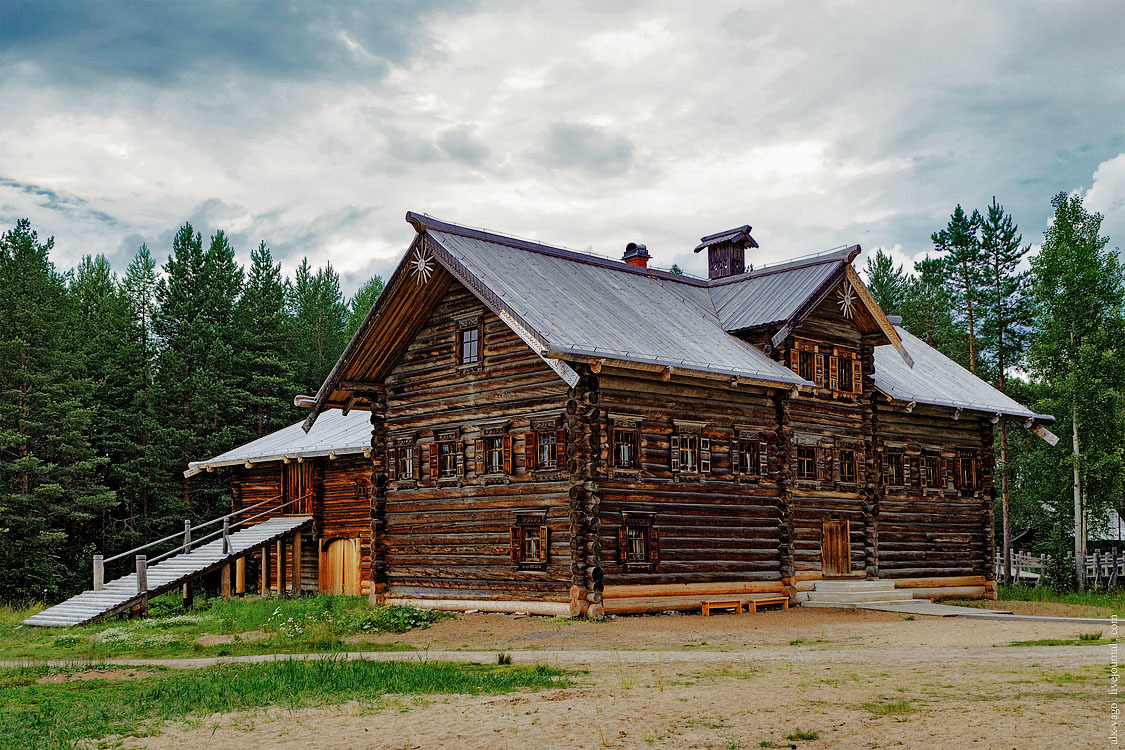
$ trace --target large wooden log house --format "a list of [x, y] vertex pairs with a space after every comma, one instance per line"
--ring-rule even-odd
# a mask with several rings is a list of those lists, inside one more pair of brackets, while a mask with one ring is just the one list
[[[819, 579], [889, 579], [918, 595], [993, 596], [993, 428], [998, 419], [1015, 419], [1032, 428], [1053, 420], [1024, 408], [905, 331], [879, 309], [852, 267], [858, 246], [749, 270], [747, 253], [758, 247], [747, 226], [705, 237], [695, 250], [708, 253], [708, 280], [648, 268], [648, 249], [632, 243], [618, 262], [409, 214], [417, 234], [380, 298], [311, 404], [307, 437], [316, 437], [327, 419], [369, 418], [362, 446], [311, 461], [312, 511], [328, 539], [354, 539], [361, 590], [375, 600], [443, 608], [576, 615], [698, 607], [701, 599], [782, 593], [799, 602]], [[262, 493], [284, 493], [297, 451], [287, 447], [234, 468], [235, 508]], [[322, 588], [341, 577], [319, 541]], [[331, 519], [345, 517], [348, 529], [338, 532]]]

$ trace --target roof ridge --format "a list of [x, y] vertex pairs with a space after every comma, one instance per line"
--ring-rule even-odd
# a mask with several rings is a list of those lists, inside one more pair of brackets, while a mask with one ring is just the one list
[[587, 253], [562, 248], [486, 230], [468, 227], [439, 220], [429, 215], [408, 211], [405, 218], [419, 233], [431, 230], [509, 246], [528, 251], [602, 267], [621, 272], [657, 278], [704, 288], [710, 285], [709, 280], [683, 274], [677, 274], [657, 268], [644, 268], [633, 266], [623, 262]]
[[763, 277], [778, 273], [796, 270], [822, 264], [834, 262], [851, 262], [861, 251], [859, 244], [854, 244], [786, 260], [774, 264], [758, 267], [742, 274], [726, 277], [711, 281], [709, 286], [714, 287]]

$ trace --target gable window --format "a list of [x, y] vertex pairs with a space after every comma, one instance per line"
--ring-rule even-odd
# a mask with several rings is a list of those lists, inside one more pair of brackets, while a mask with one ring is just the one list
[[921, 478], [922, 486], [926, 488], [937, 488], [940, 486], [939, 481], [939, 457], [932, 455], [924, 455], [921, 460]]
[[843, 483], [855, 483], [857, 479], [856, 454], [854, 450], [848, 449], [841, 449], [839, 452], [839, 481]]
[[651, 566], [659, 561], [659, 538], [652, 513], [622, 513], [622, 524], [619, 528], [619, 561], [627, 567], [634, 566]]
[[797, 372], [799, 376], [809, 381], [813, 381], [815, 377], [815, 354], [810, 351], [799, 351], [798, 355], [799, 359]]
[[886, 482], [888, 486], [905, 486], [904, 457], [901, 452], [887, 453], [886, 478]]
[[458, 366], [481, 365], [483, 340], [483, 320], [479, 313], [469, 317], [459, 318], [456, 322], [457, 327], [456, 338], [456, 358]]
[[811, 446], [799, 446], [797, 449], [797, 479], [801, 480], [814, 481], [818, 478], [817, 473], [816, 448]]
[[525, 470], [530, 471], [553, 471], [561, 468], [566, 455], [566, 430], [561, 427], [559, 417], [545, 420], [531, 420], [532, 431], [525, 433], [524, 444]]
[[819, 345], [811, 341], [800, 339], [794, 339], [789, 356], [790, 368], [802, 378], [813, 383], [822, 388], [826, 386], [825, 363], [825, 355], [821, 353]]
[[548, 530], [544, 512], [516, 512], [515, 521], [510, 528], [510, 559], [522, 568], [539, 569], [545, 568], [548, 560], [549, 540]]
[[853, 382], [851, 360], [837, 357], [835, 358], [837, 390], [841, 392], [849, 393], [853, 391]]

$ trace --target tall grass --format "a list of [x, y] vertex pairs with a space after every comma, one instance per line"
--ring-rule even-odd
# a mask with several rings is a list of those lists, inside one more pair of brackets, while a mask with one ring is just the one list
[[1106, 591], [1056, 592], [1046, 587], [1034, 587], [1022, 585], [999, 585], [997, 594], [999, 600], [1059, 603], [1110, 609], [1120, 612], [1125, 611], [1125, 590]]
[[80, 740], [154, 731], [156, 722], [271, 706], [289, 709], [312, 705], [334, 704], [350, 700], [377, 700], [385, 694], [496, 694], [522, 689], [536, 690], [571, 684], [563, 672], [548, 667], [488, 666], [465, 664], [322, 660], [310, 661], [289, 660], [256, 664], [227, 664], [199, 670], [164, 671], [154, 678], [126, 681], [80, 681], [58, 684], [40, 684], [36, 681], [51, 671], [42, 667], [0, 672], [0, 733], [5, 747], [20, 750], [26, 748], [71, 747]]

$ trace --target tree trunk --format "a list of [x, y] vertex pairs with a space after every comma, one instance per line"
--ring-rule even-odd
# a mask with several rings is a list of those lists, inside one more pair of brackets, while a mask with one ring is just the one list
[[1080, 449], [1077, 416], [1077, 403], [1075, 399], [1072, 403], [1072, 431], [1073, 451], [1072, 455], [1073, 471], [1074, 532], [1075, 565], [1076, 569], [1078, 590], [1083, 591], [1085, 583], [1084, 578], [1085, 573], [1084, 554], [1085, 545], [1082, 500], [1082, 486], [1079, 462]]
[[963, 263], [965, 291], [965, 298], [967, 310], [969, 355], [970, 371], [975, 373], [976, 367], [975, 338], [975, 328], [974, 313], [972, 299], [973, 295], [971, 278], [969, 272], [968, 263]]

